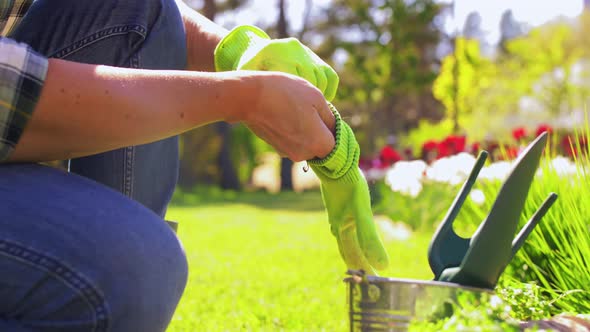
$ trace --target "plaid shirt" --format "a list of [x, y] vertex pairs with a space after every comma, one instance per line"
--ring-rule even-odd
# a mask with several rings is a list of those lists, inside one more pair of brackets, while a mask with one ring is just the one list
[[26, 44], [18, 43], [9, 38], [5, 38], [18, 24], [34, 0], [0, 0], [0, 161], [4, 161], [14, 149], [24, 129], [34, 110], [41, 92], [47, 71], [48, 63], [47, 59], [34, 51]]

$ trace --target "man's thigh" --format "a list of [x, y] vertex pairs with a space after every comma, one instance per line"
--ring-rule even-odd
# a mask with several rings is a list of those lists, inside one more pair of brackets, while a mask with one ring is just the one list
[[184, 69], [186, 62], [185, 34], [181, 18], [174, 0], [36, 0], [22, 20], [21, 24], [11, 33], [10, 37], [28, 44], [43, 55], [52, 58], [60, 58], [78, 62], [125, 67], [155, 69]]
[[[156, 69], [184, 69], [186, 65], [186, 38], [180, 14], [174, 0], [36, 0], [19, 25], [12, 33], [11, 37], [27, 44], [48, 57], [64, 59], [77, 62], [135, 68]], [[71, 171], [106, 185], [136, 200], [163, 217], [177, 182], [179, 165], [178, 137], [172, 137], [161, 141], [139, 146], [128, 147], [95, 155], [71, 160], [69, 167]]]

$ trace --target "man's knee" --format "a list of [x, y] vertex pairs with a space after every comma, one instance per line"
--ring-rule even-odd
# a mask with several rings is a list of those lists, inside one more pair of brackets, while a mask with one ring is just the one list
[[[119, 193], [81, 177], [43, 166], [31, 165], [1, 165], [0, 172], [0, 195], [6, 205], [0, 212], [0, 227], [3, 231], [1, 238], [20, 244], [24, 248], [30, 247], [46, 256], [57, 259], [73, 270], [102, 294], [110, 313], [109, 321], [114, 331], [163, 331], [171, 318], [185, 287], [188, 270], [185, 254], [179, 241], [166, 223], [154, 213]], [[82, 285], [80, 281], [71, 285]]]
[[[115, 331], [163, 331], [170, 322], [186, 286], [188, 274], [188, 267], [185, 255], [177, 241], [165, 241], [164, 246], [160, 239], [158, 248], [154, 248], [149, 254], [137, 249], [137, 242], [135, 245], [134, 252], [118, 258], [111, 258], [121, 260], [116, 266], [125, 268], [122, 270], [114, 269], [110, 271], [105, 271], [111, 279], [112, 286], [110, 294], [116, 298], [111, 298], [110, 307], [113, 315], [112, 322]], [[150, 242], [144, 242], [138, 247], [149, 246]]]
[[108, 288], [111, 298], [107, 299], [112, 313], [112, 325], [114, 331], [164, 331], [171, 320], [186, 286], [188, 274], [188, 267], [185, 254], [180, 244], [171, 237], [164, 237], [153, 241], [148, 238], [143, 242], [136, 242], [132, 241], [127, 243], [127, 253], [115, 255], [109, 258], [114, 262], [112, 269], [103, 271], [110, 280]]

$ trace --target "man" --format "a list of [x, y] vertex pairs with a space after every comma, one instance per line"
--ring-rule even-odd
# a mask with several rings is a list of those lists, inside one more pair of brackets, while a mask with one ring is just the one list
[[[186, 283], [187, 267], [182, 248], [174, 234], [162, 220], [175, 185], [178, 172], [178, 134], [208, 123], [219, 121], [242, 122], [284, 155], [295, 161], [326, 157], [335, 145], [335, 119], [325, 99], [334, 97], [337, 75], [306, 48], [295, 42], [297, 51], [304, 55], [305, 63], [283, 63], [279, 68], [288, 73], [258, 71], [262, 64], [231, 65], [232, 71], [216, 72], [215, 52], [222, 40], [230, 35], [240, 40], [232, 42], [251, 56], [250, 42], [243, 43], [241, 35], [257, 34], [262, 40], [269, 39], [251, 27], [232, 34], [193, 11], [179, 0], [52, 0], [20, 1], [0, 2], [0, 48], [0, 169], [0, 331], [164, 331], [169, 322]], [[41, 166], [35, 162], [70, 159], [70, 173]], [[277, 49], [293, 50], [293, 39]]]

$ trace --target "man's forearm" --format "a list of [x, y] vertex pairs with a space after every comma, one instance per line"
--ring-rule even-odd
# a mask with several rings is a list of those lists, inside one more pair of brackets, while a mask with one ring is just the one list
[[92, 154], [117, 148], [151, 142], [183, 132], [198, 126], [217, 121], [235, 121], [236, 114], [257, 94], [251, 90], [252, 85], [235, 73], [231, 77], [227, 74], [180, 71], [158, 71], [130, 69], [91, 65], [51, 59], [47, 76], [39, 102], [14, 152], [9, 161], [43, 161], [64, 159]]
[[181, 0], [175, 0], [178, 6], [184, 23], [187, 38], [188, 60], [187, 69], [198, 71], [215, 71], [213, 52], [219, 41], [229, 32], [219, 25], [214, 23], [187, 5]]

